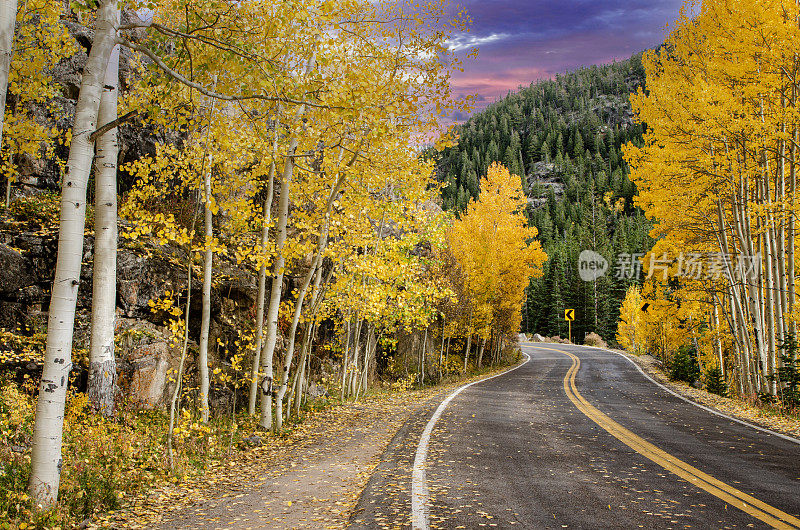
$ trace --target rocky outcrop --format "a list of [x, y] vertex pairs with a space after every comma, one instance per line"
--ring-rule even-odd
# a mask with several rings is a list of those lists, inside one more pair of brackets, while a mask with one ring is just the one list
[[[187, 276], [176, 249], [167, 247], [121, 248], [118, 254], [117, 301], [117, 356], [120, 386], [127, 402], [137, 406], [153, 407], [165, 404], [171, 391], [168, 372], [176, 369], [180, 355], [179, 348], [172, 347], [167, 326], [170, 315], [153, 311], [149, 303], [165, 296], [166, 292], [177, 293], [179, 300], [185, 300]], [[43, 230], [29, 230], [7, 219], [0, 222], [0, 328], [25, 335], [45, 332], [51, 285], [53, 280], [57, 247], [56, 234]], [[212, 318], [210, 334], [211, 344], [236, 342], [241, 323], [251, 320], [257, 292], [256, 280], [252, 273], [220, 258], [216, 263], [219, 276], [212, 291]], [[89, 346], [91, 312], [93, 236], [86, 236], [74, 333], [75, 371], [85, 370], [85, 354]], [[194, 295], [190, 312], [190, 351], [187, 357], [187, 374], [193, 371], [194, 347], [200, 325], [201, 297]], [[35, 363], [25, 362], [16, 366], [0, 365], [0, 369], [36, 371], [40, 368]], [[217, 352], [212, 349], [212, 360], [224, 365], [226, 352]], [[192, 288], [195, 295], [201, 291], [201, 278], [193, 277]], [[228, 403], [229, 397], [217, 395], [217, 402]]]

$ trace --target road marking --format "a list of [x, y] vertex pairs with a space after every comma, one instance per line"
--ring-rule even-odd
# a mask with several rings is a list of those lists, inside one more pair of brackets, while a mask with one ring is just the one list
[[575, 381], [580, 365], [580, 359], [572, 353], [566, 351], [538, 346], [532, 346], [535, 348], [555, 351], [566, 355], [572, 359], [572, 364], [564, 378], [563, 386], [568, 397], [581, 412], [619, 440], [634, 450], [667, 470], [724, 501], [775, 528], [782, 529], [800, 528], [800, 519], [784, 512], [753, 497], [705, 473], [662, 450], [620, 425], [588, 402], [578, 391]]
[[531, 360], [529, 354], [523, 353], [526, 358], [524, 362], [501, 373], [461, 386], [450, 394], [438, 407], [427, 423], [422, 433], [417, 447], [412, 474], [411, 500], [412, 510], [411, 522], [413, 530], [429, 530], [429, 510], [427, 504], [429, 497], [429, 492], [426, 482], [425, 462], [427, 455], [431, 434], [433, 429], [449, 403], [460, 393], [471, 386], [506, 374], [519, 368]]

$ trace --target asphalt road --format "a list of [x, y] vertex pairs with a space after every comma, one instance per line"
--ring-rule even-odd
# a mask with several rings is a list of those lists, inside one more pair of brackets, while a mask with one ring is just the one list
[[[394, 437], [361, 497], [350, 528], [652, 528], [800, 528], [800, 445], [712, 414], [673, 396], [643, 376], [629, 361], [611, 352], [575, 346], [539, 344], [522, 347], [531, 360], [510, 372], [464, 389], [443, 407], [439, 401], [417, 412]], [[430, 418], [440, 414], [434, 425]]]

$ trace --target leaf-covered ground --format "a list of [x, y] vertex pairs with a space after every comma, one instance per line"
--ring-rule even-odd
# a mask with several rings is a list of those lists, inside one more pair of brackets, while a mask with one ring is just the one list
[[444, 395], [463, 381], [416, 390], [384, 392], [357, 403], [348, 403], [313, 413], [284, 436], [263, 435], [263, 445], [248, 451], [234, 454], [231, 460], [211, 467], [205, 475], [180, 484], [161, 484], [132, 500], [123, 509], [106, 516], [94, 523], [101, 527], [150, 528], [344, 528], [363, 489], [392, 437], [417, 408]]

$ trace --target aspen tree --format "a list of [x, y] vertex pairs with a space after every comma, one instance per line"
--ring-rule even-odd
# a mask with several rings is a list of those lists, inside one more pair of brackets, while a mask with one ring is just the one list
[[[287, 226], [291, 188], [295, 165], [295, 156], [299, 142], [296, 136], [292, 135], [287, 148], [281, 180], [278, 210], [278, 217], [276, 221], [276, 253], [273, 264], [270, 295], [267, 316], [267, 331], [263, 350], [261, 354], [262, 367], [264, 374], [261, 384], [261, 412], [259, 424], [263, 429], [272, 429], [273, 425], [272, 407], [274, 394], [273, 383], [274, 374], [273, 365], [273, 358], [277, 340], [278, 324], [278, 313], [281, 299], [285, 262], [285, 257], [283, 252], [287, 237]], [[306, 63], [303, 75], [307, 76], [315, 67], [315, 56], [312, 52]], [[295, 112], [295, 125], [299, 124], [305, 114], [306, 106], [301, 104]]]
[[[526, 204], [519, 177], [512, 175], [502, 165], [495, 163], [490, 167], [486, 176], [481, 179], [481, 192], [477, 200], [471, 200], [465, 214], [454, 222], [448, 234], [449, 247], [464, 276], [464, 289], [470, 304], [468, 322], [466, 326], [467, 344], [465, 351], [465, 370], [475, 328], [481, 331], [483, 337], [489, 329], [492, 334], [517, 332], [521, 321], [521, 310], [529, 278], [542, 275], [541, 266], [547, 258], [538, 241], [534, 239], [537, 234], [536, 228], [528, 226], [523, 211]], [[491, 347], [495, 348], [498, 341], [494, 340]]]
[[[117, 374], [114, 347], [114, 340], [116, 313], [117, 203], [117, 160], [118, 156], [117, 129], [115, 127], [99, 136], [96, 144], [95, 201], [93, 277], [89, 380], [87, 394], [93, 406], [107, 416], [114, 414], [115, 388]], [[119, 45], [112, 50], [107, 66], [97, 121], [103, 126], [117, 120], [117, 98], [119, 79]]]
[[83, 72], [79, 97], [76, 107], [72, 138], [65, 174], [63, 178], [57, 262], [48, 317], [47, 341], [35, 421], [28, 488], [33, 501], [45, 507], [52, 505], [57, 498], [62, 459], [61, 455], [63, 416], [67, 386], [72, 363], [72, 338], [82, 255], [86, 205], [86, 188], [93, 158], [94, 144], [89, 137], [97, 127], [97, 119], [105, 73], [115, 43], [120, 14], [116, 0], [101, 0], [98, 8], [93, 45]]
[[[251, 416], [255, 414], [258, 395], [260, 362], [264, 335], [264, 322], [266, 287], [266, 278], [267, 264], [263, 260], [259, 265], [256, 317], [256, 340], [254, 346], [254, 353], [251, 372], [251, 378], [248, 401], [248, 412]], [[275, 159], [278, 149], [279, 125], [282, 107], [278, 106], [273, 120], [274, 128], [274, 138], [267, 184], [266, 196], [263, 202], [262, 209], [260, 249], [264, 253], [269, 239], [269, 230], [272, 219], [271, 210], [274, 196], [276, 163]]]
[[214, 253], [213, 244], [213, 220], [214, 210], [217, 208], [212, 190], [212, 173], [214, 169], [213, 151], [208, 148], [210, 131], [214, 116], [214, 106], [215, 100], [212, 100], [209, 110], [209, 129], [206, 134], [207, 164], [204, 171], [202, 187], [203, 191], [204, 231], [203, 282], [201, 295], [202, 301], [201, 327], [197, 362], [199, 371], [200, 383], [199, 403], [202, 422], [207, 423], [209, 418], [209, 371], [208, 348], [211, 312], [211, 290], [213, 271], [213, 257]]
[[0, 144], [2, 140], [7, 90], [12, 59], [15, 28], [17, 13], [17, 0], [2, 0], [0, 3], [0, 113]]

